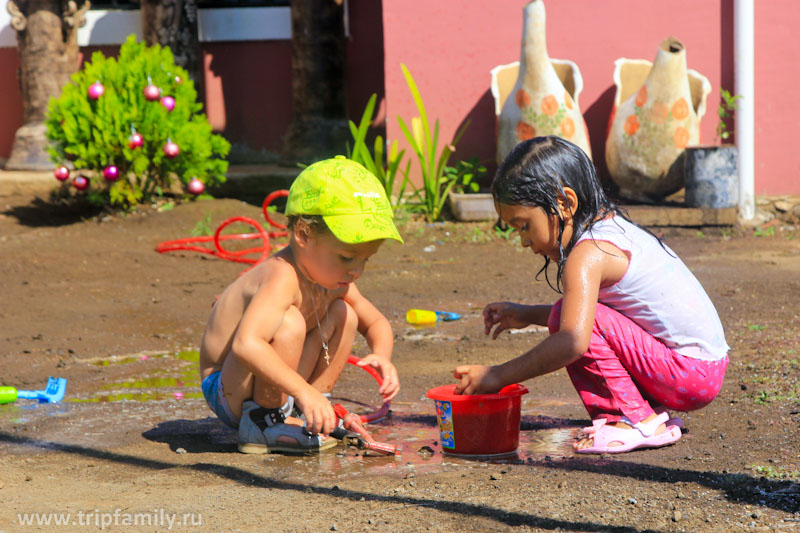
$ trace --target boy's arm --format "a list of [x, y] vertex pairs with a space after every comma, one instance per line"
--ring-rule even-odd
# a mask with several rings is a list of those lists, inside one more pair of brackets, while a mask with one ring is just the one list
[[294, 304], [299, 286], [296, 274], [290, 265], [277, 264], [268, 279], [264, 280], [247, 307], [234, 336], [232, 347], [233, 354], [257, 378], [273, 385], [283, 392], [294, 397], [306, 415], [308, 429], [313, 433], [321, 432], [326, 434], [335, 427], [335, 415], [328, 401], [295, 371], [285, 363], [270, 343], [283, 322], [289, 308]]
[[399, 379], [395, 368], [391, 361], [393, 349], [393, 331], [387, 318], [370, 302], [360, 293], [355, 285], [351, 283], [343, 299], [352, 307], [358, 318], [358, 331], [364, 336], [371, 350], [371, 354], [364, 358], [358, 365], [362, 366], [369, 365], [374, 367], [382, 374], [383, 382], [379, 390], [385, 401], [390, 401], [399, 391]]

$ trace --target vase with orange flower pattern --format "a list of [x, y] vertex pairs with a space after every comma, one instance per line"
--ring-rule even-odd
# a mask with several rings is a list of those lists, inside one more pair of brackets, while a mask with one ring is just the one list
[[700, 122], [706, 110], [706, 100], [711, 88], [708, 78], [692, 70], [687, 70], [686, 49], [680, 41], [671, 37], [661, 43], [654, 62], [621, 58], [615, 62], [614, 78], [616, 91], [606, 144], [606, 162], [611, 178], [619, 186], [621, 195], [630, 199], [647, 202], [658, 201], [684, 187], [683, 154], [685, 147], [699, 144]]
[[[545, 8], [542, 0], [534, 0], [525, 5], [521, 54], [516, 81], [509, 93], [499, 101], [495, 82], [496, 74], [493, 70], [493, 92], [500, 111], [498, 117], [497, 162], [501, 162], [518, 143], [536, 136], [553, 135], [562, 137], [576, 144], [592, 157], [586, 126], [578, 105], [578, 96], [583, 87], [582, 77], [576, 64], [570, 61], [550, 59], [547, 52], [545, 26]], [[515, 66], [511, 64], [501, 67], [505, 69]]]

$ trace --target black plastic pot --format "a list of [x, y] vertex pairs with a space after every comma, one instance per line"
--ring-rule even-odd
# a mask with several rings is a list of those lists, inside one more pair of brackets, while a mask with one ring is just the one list
[[685, 202], [688, 207], [722, 208], [734, 207], [738, 204], [739, 188], [738, 167], [737, 163], [738, 153], [736, 146], [732, 145], [717, 146], [687, 147], [684, 154], [685, 160], [684, 174], [685, 178]]

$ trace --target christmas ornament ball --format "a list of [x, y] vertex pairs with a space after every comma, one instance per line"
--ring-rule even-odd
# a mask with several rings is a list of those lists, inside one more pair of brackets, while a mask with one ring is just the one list
[[91, 85], [88, 89], [88, 95], [90, 99], [94, 100], [98, 100], [104, 93], [105, 89], [103, 85], [98, 81]]
[[138, 132], [132, 134], [129, 138], [129, 142], [128, 144], [130, 149], [135, 149], [143, 146], [144, 142], [143, 136]]
[[175, 99], [171, 96], [164, 96], [161, 100], [161, 104], [166, 108], [168, 112], [170, 112], [174, 109], [175, 105]]
[[54, 172], [54, 175], [56, 179], [63, 182], [69, 178], [69, 169], [63, 165], [56, 168]]
[[160, 93], [161, 93], [160, 89], [156, 86], [152, 84], [149, 84], [144, 88], [143, 93], [145, 97], [148, 101], [154, 101], [160, 98]]
[[82, 191], [86, 189], [89, 184], [89, 179], [82, 175], [78, 175], [73, 179], [72, 184], [76, 189]]
[[118, 168], [114, 165], [110, 165], [104, 168], [103, 175], [107, 181], [112, 182], [117, 180], [119, 176], [119, 172]]
[[202, 181], [195, 177], [191, 179], [189, 183], [187, 184], [187, 188], [190, 193], [194, 195], [198, 195], [204, 192], [205, 186]]
[[177, 157], [180, 151], [178, 145], [171, 141], [169, 141], [163, 145], [163, 150], [166, 157], [171, 158]]

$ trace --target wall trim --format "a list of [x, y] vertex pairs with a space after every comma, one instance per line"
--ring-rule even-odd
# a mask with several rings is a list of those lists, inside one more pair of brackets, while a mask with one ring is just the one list
[[[198, 30], [200, 42], [287, 40], [291, 39], [291, 20], [290, 7], [276, 7], [228, 8], [200, 9]], [[141, 39], [141, 25], [140, 10], [92, 10], [86, 13], [87, 22], [78, 32], [79, 46], [116, 45], [122, 44], [128, 35], [134, 33]], [[10, 14], [3, 8], [0, 12], [0, 48], [17, 46], [16, 33], [10, 25]]]

